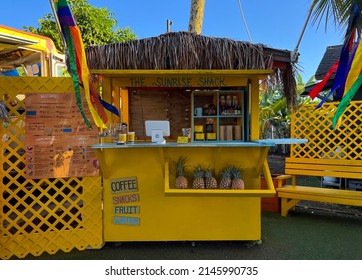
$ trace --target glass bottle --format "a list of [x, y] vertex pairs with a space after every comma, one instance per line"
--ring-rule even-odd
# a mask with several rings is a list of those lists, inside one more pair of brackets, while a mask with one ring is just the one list
[[220, 96], [220, 107], [219, 111], [220, 109], [220, 114], [225, 114], [226, 107], [226, 103], [225, 96]]
[[232, 105], [233, 109], [233, 113], [236, 114], [240, 114], [240, 108], [239, 103], [237, 97], [238, 96], [233, 96]]
[[230, 95], [227, 95], [226, 98], [226, 105], [227, 113], [230, 113], [232, 109], [232, 100]]

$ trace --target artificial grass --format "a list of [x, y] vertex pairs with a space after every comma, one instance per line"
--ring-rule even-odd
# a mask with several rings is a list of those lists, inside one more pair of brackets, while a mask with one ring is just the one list
[[139, 242], [107, 243], [103, 248], [81, 251], [74, 250], [69, 253], [58, 252], [54, 255], [43, 254], [39, 257], [29, 256], [25, 259], [60, 260], [168, 260], [285, 260], [362, 260], [362, 216], [329, 212], [307, 206], [298, 208], [287, 217], [281, 217], [279, 213], [262, 212], [262, 244], [258, 246], [255, 242], [245, 241], [234, 241], [158, 242]]

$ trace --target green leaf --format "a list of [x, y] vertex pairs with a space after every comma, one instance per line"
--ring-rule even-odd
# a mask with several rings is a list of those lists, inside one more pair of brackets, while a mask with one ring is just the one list
[[[85, 47], [92, 45], [97, 45], [127, 41], [137, 39], [136, 34], [128, 27], [122, 29], [119, 27], [113, 11], [107, 9], [106, 7], [100, 8], [95, 7], [89, 4], [88, 0], [68, 0], [68, 1], [76, 22], [81, 32], [83, 43]], [[47, 14], [38, 20], [38, 27], [28, 26], [23, 26], [24, 30], [51, 38], [52, 39], [57, 49], [64, 53], [64, 47], [54, 16], [51, 14]]]

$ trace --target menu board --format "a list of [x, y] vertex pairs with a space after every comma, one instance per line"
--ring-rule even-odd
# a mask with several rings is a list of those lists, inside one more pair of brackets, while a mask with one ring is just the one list
[[98, 131], [94, 124], [86, 102], [83, 101], [83, 109], [93, 128], [92, 130], [88, 128], [79, 111], [74, 93], [65, 93], [61, 94], [47, 93], [26, 93], [25, 104], [26, 112], [25, 129], [26, 133], [25, 140], [26, 174], [28, 179], [53, 178], [95, 176], [99, 175], [99, 166], [94, 151], [90, 146], [96, 144]]

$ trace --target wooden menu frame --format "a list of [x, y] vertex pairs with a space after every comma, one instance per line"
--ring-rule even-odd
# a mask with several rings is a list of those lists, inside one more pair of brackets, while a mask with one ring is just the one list
[[84, 112], [94, 128], [92, 129], [88, 128], [79, 111], [74, 93], [27, 93], [25, 100], [26, 115], [25, 124], [25, 145], [26, 175], [28, 179], [55, 178], [92, 176], [99, 176], [99, 169], [94, 150], [89, 147], [97, 142], [97, 135], [98, 131], [93, 121], [86, 102], [82, 102]]

